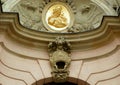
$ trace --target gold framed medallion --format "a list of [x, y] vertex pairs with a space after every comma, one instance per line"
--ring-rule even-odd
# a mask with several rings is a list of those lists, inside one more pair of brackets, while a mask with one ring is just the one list
[[55, 2], [51, 3], [47, 4], [47, 5], [44, 9], [42, 15], [42, 19], [43, 23], [46, 28], [47, 29], [51, 31], [60, 32], [64, 31], [68, 28], [69, 28], [73, 25], [74, 19], [73, 14], [69, 6], [64, 3], [60, 2]]

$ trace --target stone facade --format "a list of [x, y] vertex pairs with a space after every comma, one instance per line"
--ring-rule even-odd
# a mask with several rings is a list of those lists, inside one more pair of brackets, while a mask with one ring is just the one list
[[51, 74], [52, 70], [49, 59], [48, 46], [49, 42], [53, 42], [56, 38], [60, 36], [64, 37], [66, 41], [68, 41], [71, 45], [71, 63], [69, 69], [70, 72], [67, 81], [70, 82], [74, 83], [78, 85], [120, 85], [120, 32], [120, 16], [114, 16], [104, 17], [102, 21], [102, 23], [98, 28], [98, 29], [86, 32], [70, 33], [54, 33], [39, 31], [28, 29], [22, 26], [19, 21], [18, 14], [0, 12], [0, 84], [3, 85], [42, 85], [48, 83], [53, 82], [53, 79]]

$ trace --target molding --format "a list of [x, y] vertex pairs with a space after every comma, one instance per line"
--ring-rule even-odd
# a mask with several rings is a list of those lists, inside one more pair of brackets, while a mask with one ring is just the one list
[[84, 62], [88, 61], [95, 60], [102, 58], [105, 58], [110, 56], [111, 55], [112, 55], [118, 51], [120, 50], [120, 45], [117, 45], [116, 47], [109, 52], [106, 53], [101, 55], [96, 56], [92, 56], [88, 58], [89, 57], [85, 58], [77, 59], [73, 59], [73, 61], [84, 60], [86, 61]]
[[7, 65], [1, 60], [0, 59], [0, 63], [7, 68], [17, 71], [27, 73], [32, 76], [32, 77], [36, 82], [37, 80], [31, 72], [18, 69], [11, 67]]
[[[93, 75], [94, 75], [107, 72], [119, 67], [120, 67], [120, 64], [119, 64], [115, 66], [106, 70], [101, 71], [99, 72], [91, 73], [88, 77], [86, 81], [90, 81], [89, 80], [92, 76]], [[119, 73], [118, 75], [120, 75]]]
[[[111, 51], [101, 55], [97, 56], [93, 56], [84, 58], [79, 58], [81, 59], [77, 58], [79, 59], [73, 59], [71, 58], [72, 61], [77, 61], [82, 60], [89, 61], [98, 59], [108, 57], [119, 50], [120, 50], [120, 45], [115, 45], [117, 46], [113, 49], [111, 49]], [[36, 60], [37, 59], [48, 61], [49, 61], [49, 56], [48, 59], [44, 58], [37, 57], [25, 55], [20, 53], [15, 52], [11, 50], [4, 45], [4, 43], [0, 42], [0, 44], [3, 49], [9, 53], [14, 54], [12, 55], [17, 55], [18, 57], [22, 57], [28, 59]]]
[[117, 79], [115, 78], [120, 77], [120, 74], [117, 75], [111, 78], [103, 80], [100, 80], [94, 84], [97, 85], [102, 82], [109, 81], [110, 80], [111, 81], [113, 79]]
[[[22, 26], [19, 22], [18, 14], [6, 13], [1, 13], [0, 16], [0, 29], [2, 30], [3, 27], [6, 27], [6, 31], [4, 32], [7, 32], [10, 36], [11, 38], [16, 40], [17, 41], [22, 42], [22, 43], [37, 47], [39, 47], [47, 49], [47, 46], [49, 42], [54, 41], [55, 38], [59, 36], [61, 36], [65, 38], [65, 39], [67, 39], [65, 40], [70, 42], [72, 46], [72, 50], [77, 50], [82, 48], [82, 50], [87, 50], [92, 48], [93, 46], [91, 45], [94, 45], [94, 47], [101, 46], [101, 44], [106, 43], [107, 43], [111, 40], [112, 36], [114, 36], [117, 32], [119, 35], [120, 31], [120, 16], [112, 17], [105, 17], [104, 16], [103, 21], [101, 25], [98, 29], [91, 31], [86, 32], [70, 33], [52, 33], [39, 31], [35, 31], [30, 29], [28, 29]], [[105, 38], [108, 37], [107, 39]], [[86, 47], [87, 45], [87, 49]]]
[[[82, 69], [84, 64], [84, 62], [83, 60], [79, 71], [79, 73], [77, 79], [79, 79], [79, 77], [81, 74]], [[77, 80], [77, 83], [79, 83], [79, 80]]]
[[3, 44], [5, 43], [0, 42], [0, 45], [2, 48], [3, 49], [7, 52], [13, 55], [17, 55], [15, 56], [20, 57], [27, 59], [33, 60], [37, 60], [37, 59], [49, 61], [49, 59], [42, 58], [31, 56], [25, 55], [21, 53], [21, 54], [14, 51], [8, 48]]
[[0, 74], [8, 78], [19, 81], [23, 82], [25, 85], [28, 85], [24, 80], [15, 78], [8, 76], [7, 75], [2, 73], [1, 71]]
[[39, 62], [38, 58], [37, 60], [36, 60], [38, 65], [40, 68], [44, 78], [43, 77], [44, 80], [43, 80], [45, 84], [45, 81], [46, 78], [42, 68], [40, 63]]

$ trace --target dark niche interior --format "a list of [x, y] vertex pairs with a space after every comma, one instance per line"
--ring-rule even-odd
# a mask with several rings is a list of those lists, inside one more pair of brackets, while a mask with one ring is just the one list
[[65, 63], [66, 62], [59, 61], [61, 62], [57, 62], [56, 64], [59, 70], [60, 69], [64, 69]]
[[52, 83], [43, 84], [46, 85], [78, 85], [70, 82], [60, 83], [50, 82]]

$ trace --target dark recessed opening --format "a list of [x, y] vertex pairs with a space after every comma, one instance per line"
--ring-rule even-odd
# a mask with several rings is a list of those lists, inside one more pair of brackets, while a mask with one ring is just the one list
[[60, 61], [56, 63], [56, 64], [59, 70], [60, 69], [64, 69], [65, 63], [66, 62]]
[[50, 82], [52, 83], [43, 84], [46, 85], [78, 85], [70, 82], [61, 83], [58, 83]]

